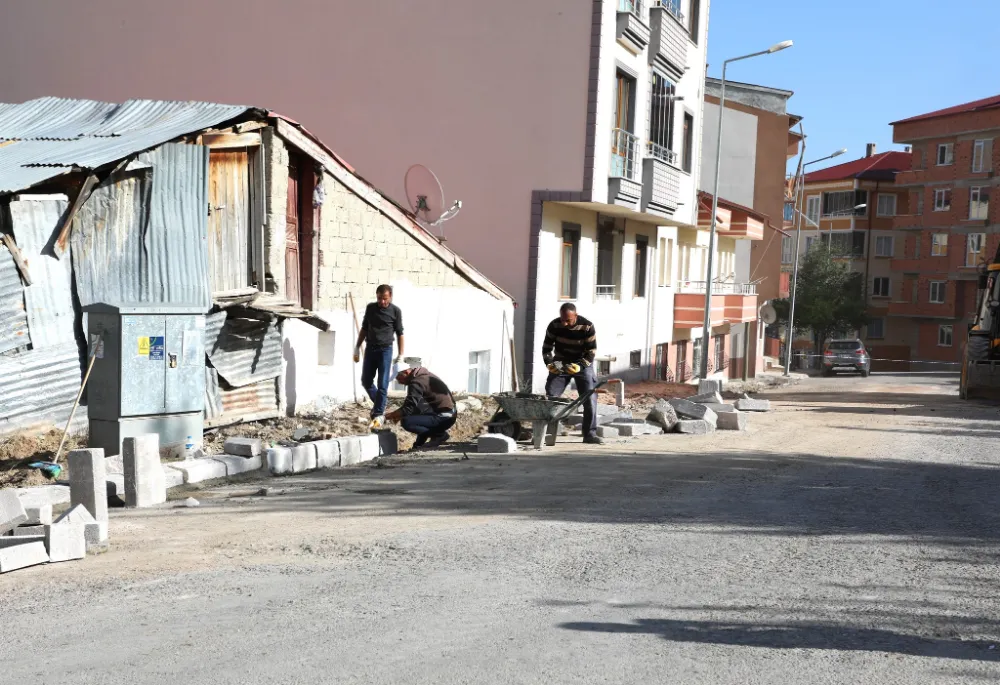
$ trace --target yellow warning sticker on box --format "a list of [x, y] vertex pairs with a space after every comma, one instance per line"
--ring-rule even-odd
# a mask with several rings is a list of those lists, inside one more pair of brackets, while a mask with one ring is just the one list
[[141, 356], [148, 357], [150, 353], [150, 337], [138, 337], [138, 355]]

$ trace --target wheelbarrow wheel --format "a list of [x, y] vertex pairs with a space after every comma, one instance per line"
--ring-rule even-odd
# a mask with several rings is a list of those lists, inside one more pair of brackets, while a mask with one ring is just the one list
[[488, 426], [488, 432], [491, 433], [504, 435], [518, 441], [522, 430], [520, 422], [514, 420], [502, 410], [496, 413], [492, 418]]

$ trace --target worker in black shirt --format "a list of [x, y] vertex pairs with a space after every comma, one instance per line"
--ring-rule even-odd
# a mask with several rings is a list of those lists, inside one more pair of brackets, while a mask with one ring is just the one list
[[[373, 402], [371, 413], [371, 427], [377, 429], [383, 426], [389, 384], [393, 378], [392, 366], [403, 358], [404, 350], [404, 340], [401, 310], [392, 303], [393, 289], [389, 284], [378, 285], [376, 301], [367, 305], [360, 329], [354, 353], [354, 362], [360, 361], [362, 344], [367, 340], [368, 344], [365, 351], [362, 369], [361, 384]], [[398, 341], [398, 354], [393, 358], [393, 337]], [[378, 385], [373, 384], [377, 375]]]
[[594, 326], [588, 319], [578, 315], [574, 303], [564, 303], [560, 309], [560, 317], [551, 321], [546, 330], [542, 348], [543, 358], [550, 372], [545, 385], [546, 395], [551, 398], [561, 397], [572, 379], [580, 396], [591, 391], [590, 397], [583, 403], [583, 442], [602, 445], [603, 441], [596, 433], [597, 425], [597, 398], [593, 391], [597, 383], [593, 365], [596, 353], [596, 334]]

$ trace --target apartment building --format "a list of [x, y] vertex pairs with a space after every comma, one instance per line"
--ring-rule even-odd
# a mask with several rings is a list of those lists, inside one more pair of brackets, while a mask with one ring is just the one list
[[[865, 157], [806, 174], [800, 200], [801, 222], [800, 258], [817, 243], [828, 245], [836, 258], [843, 261], [855, 272], [863, 274], [870, 322], [860, 335], [879, 357], [894, 358], [902, 352], [901, 332], [888, 318], [894, 293], [900, 286], [899, 278], [893, 272], [894, 257], [903, 249], [894, 226], [895, 217], [909, 212], [909, 196], [899, 190], [896, 181], [898, 173], [909, 167], [910, 153], [906, 151], [877, 152], [874, 144], [868, 144]], [[794, 260], [795, 234], [783, 239], [782, 254], [783, 269], [791, 272]]]
[[[756, 293], [759, 305], [780, 297], [787, 297], [787, 277], [782, 278], [782, 252], [784, 232], [785, 173], [787, 161], [798, 153], [800, 135], [790, 129], [802, 119], [787, 112], [787, 105], [793, 91], [727, 80], [719, 190], [720, 202], [740, 205], [756, 215], [763, 228], [759, 240], [740, 240], [736, 245], [737, 250], [734, 273], [728, 277]], [[763, 369], [764, 345], [764, 327], [755, 319], [733, 325], [732, 344], [736, 350], [729, 370], [732, 377], [752, 376]], [[705, 116], [703, 158], [699, 186], [704, 193], [714, 193], [715, 168], [721, 81], [707, 77], [705, 92]]]
[[960, 362], [968, 324], [972, 320], [976, 303], [978, 271], [994, 257], [999, 243], [997, 202], [990, 203], [998, 185], [995, 176], [998, 159], [994, 139], [1000, 135], [1000, 95], [892, 122], [894, 141], [912, 146], [911, 167], [898, 175], [896, 185], [908, 195], [911, 210], [897, 217], [894, 224], [900, 245], [891, 266], [899, 284], [889, 305], [889, 327], [898, 329], [911, 351], [911, 360]]

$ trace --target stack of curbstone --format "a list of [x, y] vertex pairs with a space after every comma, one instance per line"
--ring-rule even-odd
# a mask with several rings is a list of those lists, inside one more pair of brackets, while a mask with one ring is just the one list
[[705, 405], [678, 398], [675, 398], [669, 401], [680, 419], [676, 428], [677, 432], [689, 434], [707, 434], [716, 430], [718, 422], [718, 415], [712, 409]]
[[658, 424], [667, 432], [672, 431], [676, 426], [678, 422], [678, 417], [676, 412], [672, 405], [665, 399], [660, 399], [653, 406], [648, 415], [646, 420]]

